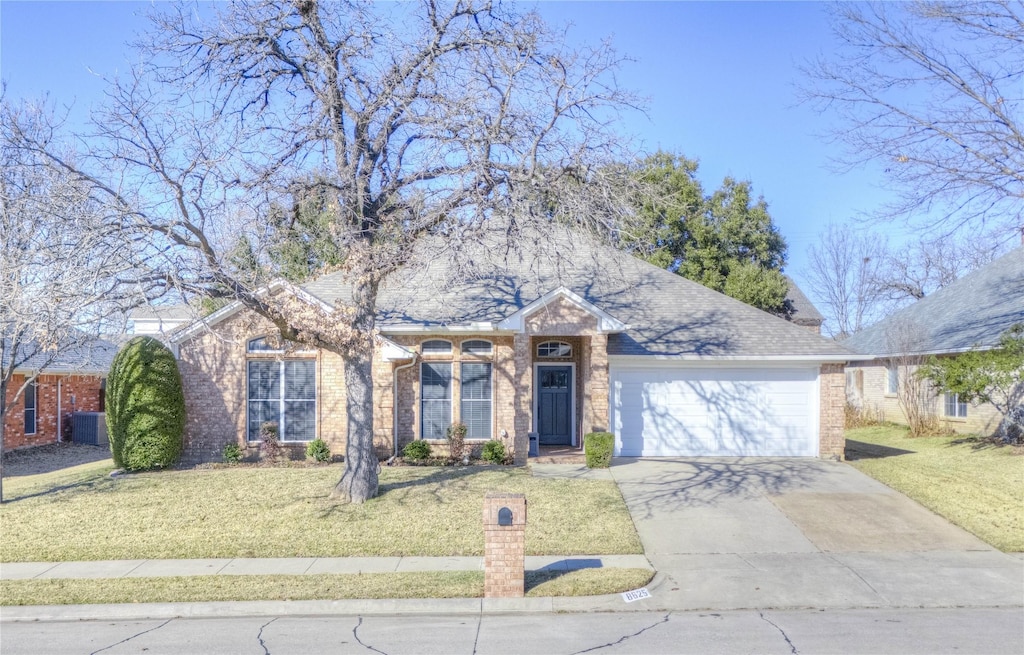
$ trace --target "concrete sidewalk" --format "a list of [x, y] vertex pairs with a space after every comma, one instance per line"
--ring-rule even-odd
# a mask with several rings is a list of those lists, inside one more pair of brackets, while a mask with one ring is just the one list
[[[100, 561], [0, 563], [0, 580], [122, 578], [189, 576], [361, 574], [368, 573], [394, 573], [436, 571], [483, 571], [483, 557], [342, 557], [338, 558], [295, 558], [131, 560]], [[526, 571], [569, 571], [591, 568], [653, 568], [644, 555], [595, 555], [591, 556], [526, 556], [525, 563]]]

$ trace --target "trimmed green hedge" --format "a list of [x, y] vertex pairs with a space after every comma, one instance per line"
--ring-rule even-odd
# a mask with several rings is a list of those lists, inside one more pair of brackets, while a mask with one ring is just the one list
[[106, 396], [106, 416], [110, 446], [114, 462], [119, 467], [130, 471], [145, 470], [170, 466], [180, 457], [185, 423], [185, 407], [181, 379], [174, 356], [162, 343], [150, 337], [136, 337], [127, 342], [114, 358], [107, 381]]
[[588, 468], [609, 468], [613, 450], [614, 440], [614, 435], [607, 432], [594, 432], [586, 434], [584, 443], [585, 449], [586, 464]]

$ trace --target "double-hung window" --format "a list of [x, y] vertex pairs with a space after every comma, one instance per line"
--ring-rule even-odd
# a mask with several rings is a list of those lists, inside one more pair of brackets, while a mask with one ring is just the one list
[[451, 423], [452, 398], [451, 391], [452, 363], [448, 362], [422, 362], [421, 367], [421, 439], [446, 439], [447, 429]]
[[461, 422], [467, 426], [467, 439], [490, 439], [492, 435], [492, 364], [480, 362], [462, 362], [461, 367]]
[[38, 401], [37, 392], [37, 383], [31, 382], [26, 387], [23, 393], [24, 405], [24, 434], [27, 435], [35, 434], [37, 430], [37, 405]]
[[248, 382], [248, 405], [247, 420], [249, 441], [259, 440], [259, 427], [266, 422], [277, 423], [281, 441], [312, 441], [316, 435], [316, 405], [315, 360], [251, 360], [247, 362]]
[[899, 376], [899, 370], [897, 365], [888, 365], [886, 368], [886, 394], [898, 394]]
[[963, 418], [967, 417], [967, 403], [960, 400], [958, 394], [954, 393], [945, 393], [944, 402], [944, 413], [946, 417]]

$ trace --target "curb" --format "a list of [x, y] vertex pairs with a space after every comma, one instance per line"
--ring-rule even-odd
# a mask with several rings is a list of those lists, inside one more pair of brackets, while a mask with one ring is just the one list
[[10, 606], [0, 608], [0, 623], [114, 620], [149, 620], [183, 618], [215, 618], [288, 616], [435, 614], [457, 615], [547, 613], [560, 612], [573, 613], [622, 611], [624, 602], [618, 593], [600, 596], [578, 597], [418, 599], [271, 601], [118, 604], [96, 605]]

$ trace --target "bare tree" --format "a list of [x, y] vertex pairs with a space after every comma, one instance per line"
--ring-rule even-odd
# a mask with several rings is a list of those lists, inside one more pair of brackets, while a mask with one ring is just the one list
[[[552, 220], [546, 198], [559, 197], [562, 213], [590, 229], [629, 239], [620, 219], [629, 218], [628, 200], [602, 182], [623, 158], [612, 127], [618, 111], [634, 106], [634, 98], [617, 88], [613, 74], [620, 60], [607, 44], [573, 51], [535, 14], [488, 2], [370, 4], [358, 2], [242, 0], [223, 7], [211, 19], [182, 4], [155, 16], [154, 31], [140, 48], [145, 63], [110, 91], [108, 108], [86, 145], [90, 157], [81, 167], [67, 163], [43, 143], [26, 141], [24, 148], [49, 155], [51, 164], [91, 184], [125, 234], [144, 235], [152, 270], [167, 275], [183, 293], [229, 296], [273, 322], [286, 340], [337, 352], [343, 359], [347, 398], [348, 433], [344, 471], [336, 495], [362, 503], [377, 492], [377, 463], [373, 448], [371, 362], [378, 288], [419, 249], [434, 248], [433, 256], [453, 256], [483, 222], [497, 215], [507, 217], [511, 239], [522, 222]], [[351, 286], [351, 304], [324, 308], [291, 286], [275, 296], [260, 292], [260, 285], [278, 273], [262, 248], [269, 209], [307, 196], [302, 179], [331, 194], [328, 228]], [[239, 235], [248, 241], [245, 267], [238, 266]]]
[[869, 162], [880, 162], [901, 196], [888, 216], [919, 216], [931, 226], [939, 222], [947, 231], [988, 223], [1008, 234], [1022, 226], [1021, 202], [1024, 197], [1024, 64], [1024, 5], [1015, 0], [995, 0], [982, 2], [851, 3], [832, 6], [833, 28], [840, 45], [835, 55], [820, 59], [807, 68], [811, 86], [804, 93], [821, 111], [839, 115], [835, 136], [848, 146], [848, 157], [841, 163], [850, 168]]
[[939, 424], [936, 414], [936, 392], [931, 382], [921, 376], [919, 372], [928, 360], [928, 356], [921, 352], [925, 337], [924, 327], [910, 320], [893, 320], [886, 330], [886, 351], [891, 354], [886, 359], [887, 365], [896, 369], [897, 379], [896, 393], [898, 402], [910, 429], [911, 436], [923, 436], [936, 433]]
[[[140, 298], [133, 288], [125, 288], [121, 276], [131, 271], [131, 248], [104, 223], [99, 207], [90, 197], [90, 189], [17, 146], [29, 133], [34, 140], [46, 140], [45, 125], [39, 108], [9, 106], [0, 92], [0, 480], [6, 416], [28, 387], [63, 355], [87, 365], [91, 347], [103, 322]], [[15, 371], [25, 371], [23, 378], [15, 378]], [[0, 502], [4, 498], [0, 481]]]
[[872, 235], [861, 235], [848, 225], [830, 225], [817, 243], [809, 249], [809, 270], [807, 276], [810, 290], [819, 301], [826, 317], [825, 332], [837, 338], [845, 337], [857, 332], [882, 317], [878, 303], [880, 296], [877, 284], [879, 272], [885, 261], [886, 249], [884, 241]]
[[983, 244], [995, 242], [973, 234], [962, 238], [944, 237], [927, 240], [918, 240], [886, 254], [876, 276], [876, 287], [886, 312], [892, 311], [910, 302], [916, 301], [950, 284], [965, 274], [990, 262], [1000, 252], [1000, 248], [992, 248]]

